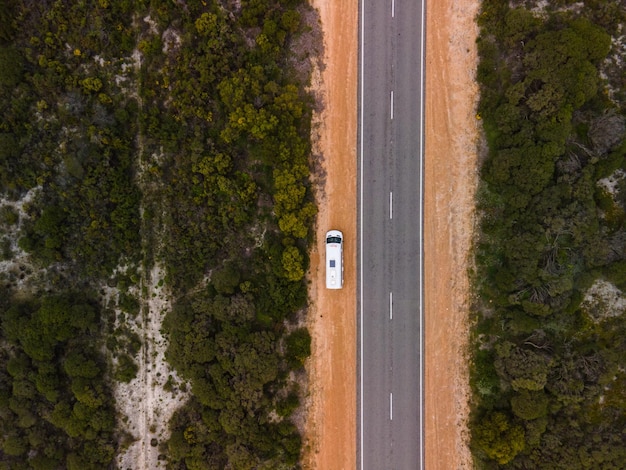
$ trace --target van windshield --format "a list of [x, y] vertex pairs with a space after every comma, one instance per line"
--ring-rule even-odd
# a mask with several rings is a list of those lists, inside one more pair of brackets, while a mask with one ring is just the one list
[[336, 243], [341, 243], [341, 237], [332, 237], [332, 236], [327, 238], [327, 244]]

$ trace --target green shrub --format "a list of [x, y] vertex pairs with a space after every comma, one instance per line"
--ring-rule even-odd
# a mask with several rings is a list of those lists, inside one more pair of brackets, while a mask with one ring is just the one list
[[126, 354], [121, 354], [117, 359], [117, 363], [114, 374], [114, 377], [116, 381], [124, 383], [128, 383], [134, 379], [135, 379], [138, 371], [138, 367], [136, 363], [133, 358]]

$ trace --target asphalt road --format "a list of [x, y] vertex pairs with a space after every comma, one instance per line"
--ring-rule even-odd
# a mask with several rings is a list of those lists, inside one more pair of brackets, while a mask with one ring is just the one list
[[422, 265], [423, 67], [423, 0], [361, 0], [359, 172], [359, 385], [358, 464], [360, 469], [383, 470], [410, 470], [423, 468], [423, 405]]

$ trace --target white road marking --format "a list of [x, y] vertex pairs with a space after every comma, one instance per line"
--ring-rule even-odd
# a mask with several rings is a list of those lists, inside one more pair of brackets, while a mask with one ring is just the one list
[[390, 110], [391, 120], [393, 120], [394, 116], [394, 93], [392, 89], [391, 93], [390, 104]]
[[396, 17], [395, 16], [395, 0], [392, 0], [391, 4], [392, 8], [391, 13], [392, 18]]
[[393, 217], [393, 194], [394, 193], [390, 192], [389, 201], [389, 203], [390, 219], [394, 218]]
[[393, 294], [394, 293], [390, 292], [389, 297], [389, 319], [392, 320], [393, 318]]
[[365, 30], [364, 26], [365, 20], [365, 2], [361, 0], [361, 43], [360, 47], [361, 51], [360, 64], [361, 68], [360, 91], [361, 95], [360, 100], [360, 180], [360, 226], [359, 230], [360, 258], [359, 264], [360, 270], [360, 365], [360, 446], [361, 470], [364, 470], [364, 417], [363, 396], [364, 384], [363, 380], [364, 370], [364, 363], [363, 342], [364, 338], [363, 327], [363, 304], [364, 300], [363, 291], [363, 192], [363, 183], [364, 179], [363, 175], [364, 145], [363, 131], [364, 117], [364, 60]]
[[394, 394], [390, 393], [390, 420], [393, 420], [393, 395]]
[[424, 372], [424, 314], [423, 275], [424, 271], [423, 260], [423, 234], [424, 230], [423, 209], [423, 197], [424, 191], [423, 186], [424, 178], [423, 174], [424, 146], [424, 75], [425, 29], [424, 25], [425, 15], [425, 6], [426, 0], [422, 0], [421, 5], [421, 41], [420, 82], [420, 91], [421, 95], [420, 104], [420, 162], [421, 169], [420, 188], [420, 198], [422, 205], [420, 213], [419, 245], [422, 252], [419, 257], [419, 262], [420, 284], [419, 288], [420, 306], [420, 375], [419, 379], [420, 383], [420, 437], [419, 441], [420, 465], [421, 470], [425, 468], [424, 437], [424, 386], [423, 382]]

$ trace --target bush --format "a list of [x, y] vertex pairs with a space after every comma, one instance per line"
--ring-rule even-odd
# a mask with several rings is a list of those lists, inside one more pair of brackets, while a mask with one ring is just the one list
[[123, 354], [118, 357], [114, 375], [116, 381], [124, 383], [128, 383], [134, 379], [135, 379], [138, 371], [138, 367], [133, 358], [126, 354]]
[[298, 368], [303, 366], [305, 361], [311, 355], [311, 336], [306, 328], [301, 328], [292, 332], [285, 340], [286, 346], [286, 356], [289, 363], [292, 368]]

